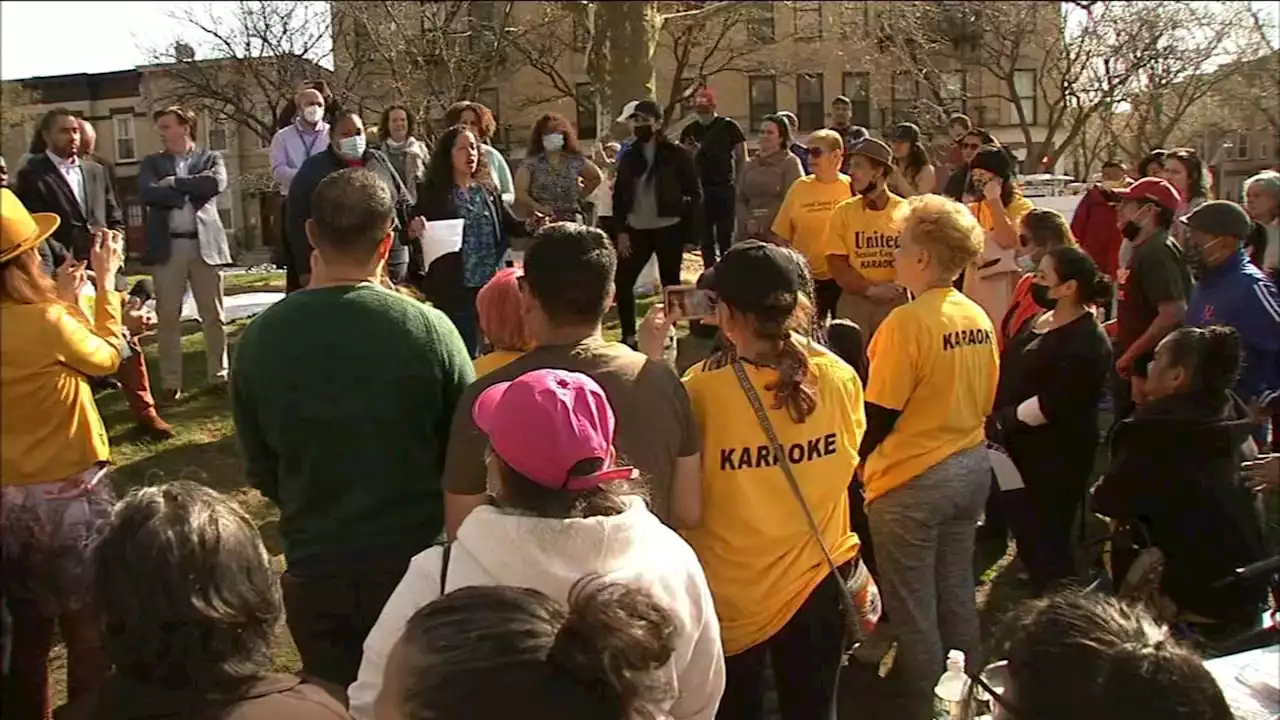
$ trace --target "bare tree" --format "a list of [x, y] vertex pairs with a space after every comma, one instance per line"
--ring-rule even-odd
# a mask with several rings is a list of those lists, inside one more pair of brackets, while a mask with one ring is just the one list
[[15, 131], [22, 131], [33, 116], [31, 112], [22, 108], [33, 105], [38, 101], [37, 93], [15, 81], [5, 81], [0, 84], [0, 137], [4, 137]]
[[[438, 118], [453, 102], [470, 97], [510, 65], [513, 45], [523, 36], [523, 29], [511, 25], [513, 2], [471, 2], [464, 0], [395, 2], [341, 1], [331, 3], [340, 42], [335, 52], [343, 61], [339, 65], [358, 69], [361, 81], [356, 94], [364, 106], [378, 108], [395, 101], [408, 105], [421, 118]], [[433, 131], [423, 122], [424, 135]]]
[[181, 104], [205, 112], [216, 121], [225, 121], [254, 132], [265, 144], [277, 130], [277, 114], [303, 81], [323, 78], [339, 89], [346, 85], [345, 78], [337, 78], [324, 67], [332, 61], [330, 13], [324, 5], [253, 0], [239, 0], [233, 4], [221, 4], [175, 10], [172, 15], [184, 28], [173, 44], [145, 49], [154, 64], [163, 66], [155, 86], [157, 104]]

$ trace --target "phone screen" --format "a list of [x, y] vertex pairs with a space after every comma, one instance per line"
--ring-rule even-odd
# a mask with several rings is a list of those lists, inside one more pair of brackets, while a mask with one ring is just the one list
[[665, 289], [666, 298], [665, 302], [667, 307], [679, 307], [682, 319], [701, 319], [712, 317], [715, 312], [715, 296], [709, 291], [699, 289], [693, 286], [673, 286]]

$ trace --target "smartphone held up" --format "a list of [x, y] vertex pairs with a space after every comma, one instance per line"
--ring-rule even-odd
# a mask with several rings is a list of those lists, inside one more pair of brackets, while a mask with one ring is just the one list
[[681, 319], [690, 320], [703, 320], [714, 316], [716, 303], [714, 294], [708, 290], [700, 289], [692, 285], [677, 285], [664, 288], [664, 307], [671, 309], [675, 309]]

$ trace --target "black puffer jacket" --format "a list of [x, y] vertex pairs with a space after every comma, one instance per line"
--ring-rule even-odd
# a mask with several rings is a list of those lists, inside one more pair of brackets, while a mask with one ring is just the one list
[[1239, 472], [1245, 442], [1254, 428], [1246, 406], [1234, 396], [1227, 403], [1184, 395], [1174, 395], [1139, 406], [1132, 417], [1120, 423], [1112, 436], [1110, 465], [1093, 494], [1096, 512], [1122, 522], [1143, 522], [1153, 544], [1165, 554], [1163, 590], [1179, 607], [1216, 620], [1246, 622], [1256, 618], [1266, 594], [1266, 583], [1236, 583], [1216, 589], [1213, 584], [1230, 576], [1233, 570], [1266, 557], [1260, 520]]
[[[660, 135], [656, 140], [653, 176], [658, 216], [684, 218], [701, 203], [702, 190], [693, 159], [688, 150]], [[626, 149], [618, 161], [617, 175], [613, 191], [613, 213], [622, 230], [629, 230], [627, 218], [633, 208], [639, 183], [649, 170], [642, 143], [634, 142]]]

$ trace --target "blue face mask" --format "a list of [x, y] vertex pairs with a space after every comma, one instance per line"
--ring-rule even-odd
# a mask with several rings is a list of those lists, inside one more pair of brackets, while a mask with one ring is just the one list
[[1017, 257], [1015, 261], [1019, 269], [1026, 273], [1034, 272], [1037, 268], [1038, 264], [1032, 255], [1022, 255]]
[[563, 149], [565, 142], [564, 133], [552, 133], [542, 136], [543, 149], [550, 151], [559, 151]]
[[361, 159], [366, 149], [366, 137], [362, 134], [342, 139], [339, 145], [339, 154], [343, 157], [349, 160], [356, 160]]

